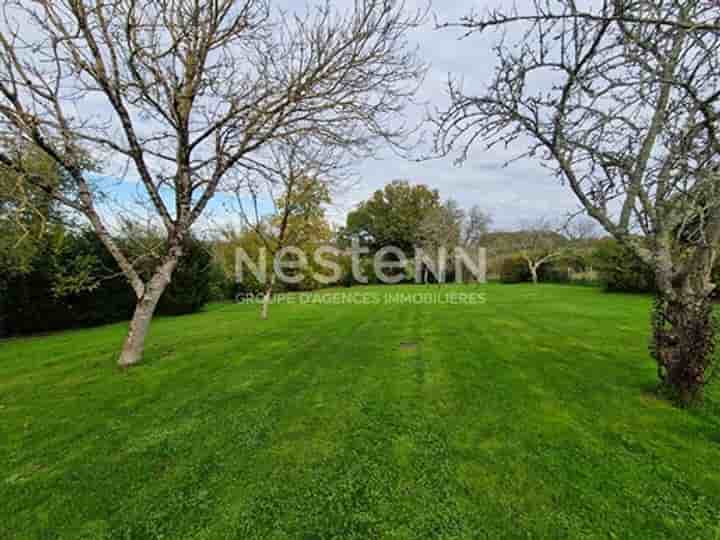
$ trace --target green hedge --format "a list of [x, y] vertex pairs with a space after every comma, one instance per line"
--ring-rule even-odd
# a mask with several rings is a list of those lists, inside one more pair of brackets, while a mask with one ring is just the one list
[[532, 281], [532, 276], [527, 263], [523, 258], [515, 256], [507, 258], [502, 262], [500, 270], [500, 281], [507, 284], [528, 282]]
[[[135, 295], [114, 260], [92, 232], [83, 232], [78, 234], [68, 233], [63, 237], [63, 244], [60, 250], [49, 242], [43, 243], [35, 255], [29, 272], [7, 276], [1, 285], [4, 289], [0, 306], [0, 331], [8, 335], [37, 333], [105, 324], [130, 319], [135, 305]], [[209, 300], [212, 290], [213, 267], [211, 257], [204, 245], [196, 240], [190, 240], [171, 283], [161, 299], [157, 313], [161, 315], [175, 315], [198, 311]], [[78, 260], [89, 261], [95, 286], [90, 290], [75, 291], [58, 293], [58, 273], [72, 267]], [[139, 269], [146, 276], [151, 268]]]
[[655, 278], [653, 269], [642, 261], [629, 249], [623, 246], [614, 240], [608, 239], [596, 248], [593, 257], [595, 267], [606, 290], [613, 292], [629, 292], [640, 293], [653, 292], [655, 288]]

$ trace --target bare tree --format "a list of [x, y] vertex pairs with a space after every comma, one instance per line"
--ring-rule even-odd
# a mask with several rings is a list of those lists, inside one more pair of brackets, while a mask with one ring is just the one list
[[700, 0], [604, 0], [583, 11], [571, 0], [535, 0], [527, 13], [493, 11], [484, 16], [471, 15], [458, 23], [468, 35], [492, 29], [507, 30], [495, 48], [498, 64], [487, 90], [479, 94], [467, 93], [459, 82], [450, 82], [452, 106], [438, 118], [437, 147], [444, 152], [460, 146], [462, 159], [473, 142], [482, 139], [491, 146], [530, 143], [521, 156], [540, 158], [568, 185], [584, 208], [605, 230], [627, 246], [655, 270], [658, 293], [652, 350], [661, 381], [686, 402], [701, 396], [713, 358], [714, 336], [711, 271], [720, 241], [720, 38], [717, 3]]
[[[418, 244], [423, 250], [428, 251], [433, 258], [437, 257], [439, 263], [440, 250], [445, 250], [445, 255], [452, 257], [455, 248], [459, 247], [462, 242], [463, 226], [466, 216], [465, 212], [454, 199], [449, 199], [444, 203], [428, 210], [420, 223], [417, 233]], [[422, 282], [428, 282], [428, 268], [423, 264], [422, 273]], [[444, 281], [445, 268], [439, 268], [439, 281]], [[443, 263], [444, 267], [453, 261], [446, 258]]]
[[477, 247], [481, 244], [483, 236], [488, 233], [493, 220], [491, 215], [481, 209], [478, 205], [475, 205], [466, 213], [463, 225], [462, 242], [465, 247]]
[[583, 214], [579, 215], [571, 216], [562, 228], [563, 235], [570, 241], [577, 245], [586, 243], [591, 240], [599, 238], [601, 229], [596, 221], [587, 217]]
[[[413, 93], [424, 68], [406, 44], [406, 31], [420, 22], [421, 14], [406, 14], [401, 0], [357, 0], [349, 13], [338, 13], [328, 1], [299, 15], [283, 15], [264, 0], [9, 0], [3, 2], [0, 32], [0, 129], [35, 145], [61, 167], [74, 184], [71, 193], [53, 194], [66, 206], [85, 216], [120, 266], [137, 297], [137, 305], [119, 361], [124, 368], [140, 361], [153, 312], [177, 265], [190, 229], [203, 213], [225, 177], [234, 170], [251, 165], [255, 154], [270, 142], [291, 136], [351, 147], [355, 153], [371, 152], [378, 139], [400, 142], [403, 131], [391, 121]], [[138, 179], [167, 235], [164, 256], [149, 280], [143, 280], [114, 239], [106, 222], [107, 216], [98, 209], [99, 187], [82, 173], [79, 148], [127, 167], [128, 175]], [[0, 162], [9, 167], [19, 168], [10, 155], [0, 151]]]
[[[288, 138], [270, 146], [266, 157], [255, 164], [237, 184], [229, 186], [235, 195], [238, 210], [246, 227], [250, 228], [257, 236], [273, 259], [286, 247], [299, 248], [307, 243], [308, 237], [319, 232], [312, 229], [318, 221], [325, 223], [323, 205], [330, 203], [330, 193], [338, 188], [347, 180], [345, 173], [349, 164], [343, 156], [345, 148], [325, 145], [312, 145], [305, 141]], [[273, 271], [265, 284], [265, 290], [261, 312], [261, 319], [268, 319], [269, 307], [276, 284], [277, 272]], [[273, 212], [267, 216], [260, 209], [264, 201], [273, 205]]]
[[527, 265], [534, 284], [539, 284], [539, 271], [541, 267], [565, 255], [565, 240], [554, 225], [547, 218], [540, 218], [534, 221], [529, 221], [522, 224], [520, 232], [514, 234], [515, 239], [514, 246]]

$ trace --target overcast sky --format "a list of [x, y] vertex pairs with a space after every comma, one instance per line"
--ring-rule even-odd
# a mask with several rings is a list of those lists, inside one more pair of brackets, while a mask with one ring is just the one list
[[[522, 221], [540, 217], [561, 218], [565, 214], [578, 208], [570, 190], [560, 185], [537, 161], [525, 160], [502, 167], [509, 157], [523, 152], [524, 148], [520, 144], [506, 153], [501, 150], [485, 151], [481, 145], [475, 148], [467, 162], [460, 166], [454, 165], [454, 157], [416, 163], [405, 160], [386, 151], [378, 160], [367, 160], [358, 167], [360, 181], [356, 187], [339, 197], [332, 212], [334, 220], [342, 220], [346, 212], [377, 189], [395, 179], [406, 179], [414, 183], [423, 183], [439, 190], [443, 198], [452, 197], [466, 208], [477, 204], [492, 213], [496, 228], [512, 228]], [[446, 86], [449, 74], [463, 77], [466, 90], [482, 89], [491, 76], [494, 60], [489, 47], [493, 37], [470, 37], [459, 41], [460, 32], [456, 30], [435, 30], [434, 18], [442, 22], [455, 20], [473, 10], [481, 11], [498, 4], [492, 0], [484, 1], [457, 0], [443, 2], [436, 0], [432, 7], [432, 16], [424, 27], [414, 32], [411, 39], [419, 46], [420, 56], [431, 65], [417, 101], [428, 103], [430, 107], [444, 108], [449, 103]], [[425, 113], [424, 107], [410, 107], [406, 113], [411, 123], [420, 122]], [[420, 0], [409, 1], [409, 7], [423, 4]], [[530, 2], [522, 0], [517, 2], [519, 7]], [[351, 5], [351, 0], [343, 0], [343, 4]]]
[[[521, 222], [544, 216], [558, 220], [577, 208], [572, 194], [535, 161], [525, 160], [503, 166], [508, 159], [525, 151], [521, 142], [512, 149], [485, 151], [480, 144], [471, 152], [468, 160], [462, 165], [455, 165], [455, 156], [420, 162], [403, 159], [390, 151], [381, 152], [376, 158], [357, 164], [357, 181], [353, 187], [337, 194], [329, 215], [334, 223], [343, 223], [346, 213], [376, 190], [395, 179], [404, 179], [414, 183], [422, 183], [439, 190], [443, 199], [454, 198], [466, 209], [476, 204], [493, 215], [495, 228], [505, 229], [519, 226]], [[453, 22], [474, 10], [481, 12], [498, 5], [507, 5], [509, 0], [434, 0], [427, 22], [410, 36], [411, 43], [419, 48], [419, 55], [430, 67], [417, 98], [418, 104], [407, 108], [404, 119], [408, 125], [418, 125], [431, 109], [444, 109], [449, 103], [446, 87], [449, 75], [463, 77], [466, 91], [480, 93], [489, 80], [494, 66], [494, 58], [489, 46], [495, 38], [474, 36], [459, 40], [461, 32], [456, 30], [436, 30], [435, 22]], [[129, 200], [142, 186], [131, 180], [121, 185], [114, 181], [113, 192], [122, 199]], [[226, 220], [223, 209], [225, 197], [219, 195], [209, 208], [210, 215], [198, 225], [214, 220]], [[312, 5], [316, 0], [308, 0], [309, 4], [296, 0], [276, 0], [279, 6], [296, 11], [299, 5]], [[353, 0], [333, 0], [333, 5], [340, 10], [352, 8]], [[426, 0], [406, 0], [409, 10], [427, 6]], [[516, 0], [519, 9], [530, 4], [530, 0]], [[426, 138], [431, 138], [431, 126], [425, 125]], [[85, 110], [94, 106], [91, 101], [83, 104]], [[118, 177], [111, 171], [106, 171], [107, 176]], [[108, 111], [98, 104], [99, 112]]]

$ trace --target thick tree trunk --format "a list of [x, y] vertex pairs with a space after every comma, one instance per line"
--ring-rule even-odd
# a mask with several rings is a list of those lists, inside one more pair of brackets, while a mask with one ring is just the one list
[[658, 375], [663, 386], [672, 393], [683, 406], [702, 399], [709, 369], [712, 365], [714, 357], [716, 329], [712, 298], [712, 286], [709, 280], [710, 271], [706, 269], [696, 272], [694, 276], [686, 277], [682, 283], [672, 283], [661, 264], [657, 278], [659, 292], [656, 301], [653, 322], [653, 336], [651, 351], [658, 365]]
[[138, 300], [124, 345], [117, 364], [123, 369], [128, 368], [139, 363], [142, 359], [144, 351], [145, 342], [152, 319], [160, 299], [170, 282], [172, 274], [178, 264], [179, 254], [162, 264], [146, 286], [143, 294]]

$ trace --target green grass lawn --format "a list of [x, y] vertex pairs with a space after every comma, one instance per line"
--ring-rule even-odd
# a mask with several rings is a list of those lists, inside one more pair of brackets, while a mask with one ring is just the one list
[[[127, 326], [121, 325], [0, 343], [0, 538], [324, 539], [329, 538], [720, 538], [720, 391], [710, 387], [704, 409], [682, 411], [652, 396], [656, 370], [647, 354], [649, 297], [610, 295], [590, 287], [488, 285], [439, 289], [485, 292], [486, 305], [273, 305], [269, 322], [259, 320], [257, 306], [217, 305], [198, 315], [154, 321], [144, 364], [122, 375], [114, 363]], [[390, 292], [438, 291], [438, 287], [351, 289], [381, 296]]]

